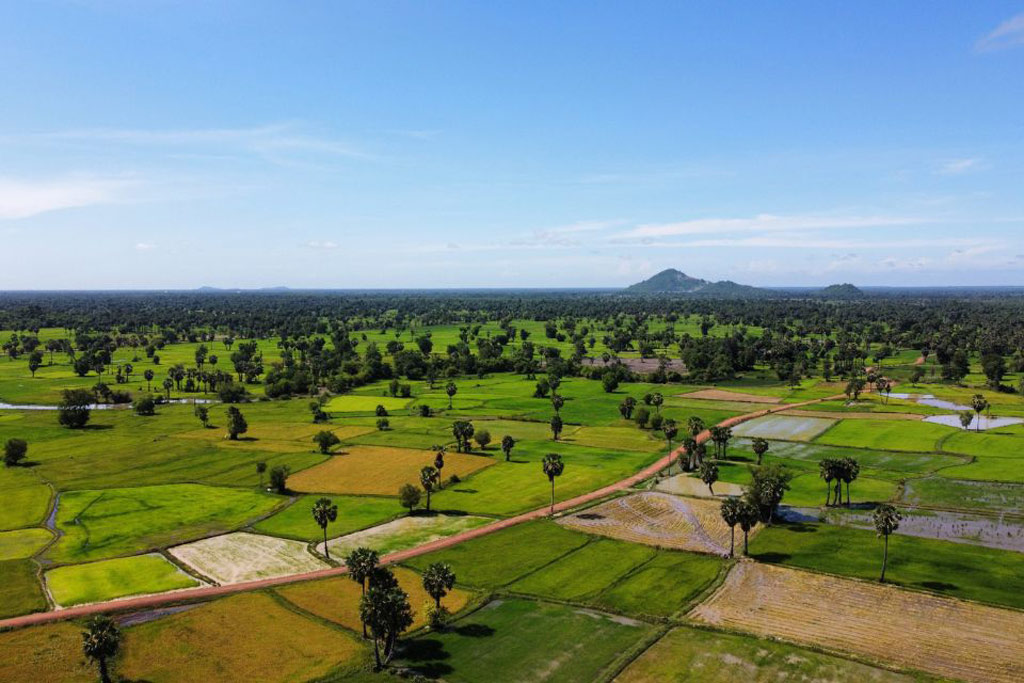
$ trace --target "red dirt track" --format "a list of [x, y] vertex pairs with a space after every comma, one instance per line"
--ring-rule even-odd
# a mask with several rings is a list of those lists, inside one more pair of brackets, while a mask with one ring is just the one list
[[[348, 571], [345, 567], [335, 567], [316, 571], [229, 585], [202, 587], [140, 597], [120, 599], [37, 613], [0, 620], [0, 629], [16, 628], [110, 612], [135, 611], [203, 600], [281, 585], [342, 575]], [[391, 564], [448, 547], [516, 525], [547, 516], [551, 507], [546, 506], [531, 511], [412, 548], [387, 555], [382, 558], [382, 563]], [[627, 478], [591, 492], [554, 504], [555, 512], [565, 511], [625, 490], [657, 474], [685, 451], [682, 446], [649, 466]], [[777, 404], [764, 409], [730, 418], [720, 422], [719, 426], [731, 427], [743, 422], [774, 413], [840, 397], [816, 399], [794, 404]], [[706, 430], [697, 436], [698, 442], [703, 442], [711, 436]]]

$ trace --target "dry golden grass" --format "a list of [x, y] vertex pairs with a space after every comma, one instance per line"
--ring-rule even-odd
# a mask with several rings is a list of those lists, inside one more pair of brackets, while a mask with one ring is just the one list
[[601, 535], [621, 540], [669, 548], [716, 554], [728, 553], [730, 532], [719, 514], [720, 505], [717, 501], [680, 498], [662, 493], [644, 492], [616, 499], [561, 519], [559, 523], [569, 528], [587, 533]]
[[0, 681], [73, 682], [91, 683], [97, 679], [96, 669], [86, 661], [81, 652], [81, 627], [69, 622], [60, 622], [34, 627], [0, 633]]
[[[346, 576], [294, 584], [276, 589], [281, 596], [297, 606], [327, 620], [353, 630], [361, 630], [358, 609], [361, 592], [360, 586]], [[425, 606], [433, 601], [423, 589], [420, 575], [408, 569], [396, 568], [395, 573], [401, 586], [409, 595], [409, 600], [414, 612], [413, 630], [425, 624]], [[456, 588], [441, 601], [453, 614], [463, 609], [472, 597], [472, 593]]]
[[246, 593], [218, 600], [193, 609], [157, 619], [125, 630], [123, 653], [116, 665], [116, 672], [124, 678], [152, 681], [283, 681], [306, 680], [323, 676], [335, 668], [362, 664], [366, 652], [358, 640], [344, 632], [304, 617], [282, 606], [272, 597], [263, 593]]
[[[323, 463], [293, 475], [288, 482], [289, 488], [302, 492], [348, 494], [362, 494], [395, 496], [402, 485], [408, 483], [418, 484], [420, 471], [424, 466], [433, 465], [435, 455], [431, 451], [405, 448], [378, 446], [352, 446], [339, 452]], [[443, 474], [445, 480], [453, 474], [463, 478], [494, 463], [493, 458], [456, 453], [446, 453]]]
[[679, 398], [710, 400], [731, 401], [754, 403], [775, 404], [780, 403], [782, 399], [779, 397], [772, 396], [751, 394], [717, 389], [706, 389], [679, 395]]
[[237, 532], [212, 537], [169, 549], [170, 554], [185, 564], [222, 585], [313, 571], [326, 568], [327, 564], [310, 554], [303, 542], [244, 532]]
[[720, 589], [690, 614], [694, 619], [716, 626], [818, 646], [832, 651], [847, 652], [904, 667], [962, 680], [985, 682], [1024, 680], [1024, 612], [996, 608], [888, 586], [743, 561], [735, 566]]

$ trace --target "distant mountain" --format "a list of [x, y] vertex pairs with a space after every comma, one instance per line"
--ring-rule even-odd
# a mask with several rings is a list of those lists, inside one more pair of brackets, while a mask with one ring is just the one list
[[677, 269], [667, 269], [647, 279], [628, 287], [624, 292], [632, 294], [687, 294], [718, 298], [728, 298], [753, 297], [770, 295], [769, 291], [746, 285], [742, 285], [731, 281], [721, 281], [713, 282], [689, 276]]
[[814, 293], [813, 296], [820, 298], [838, 300], [844, 300], [859, 299], [866, 296], [862, 290], [852, 284], [846, 283], [840, 284], [832, 284]]

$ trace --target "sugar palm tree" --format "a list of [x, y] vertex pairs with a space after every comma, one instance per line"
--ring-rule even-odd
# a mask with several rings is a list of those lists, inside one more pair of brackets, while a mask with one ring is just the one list
[[421, 469], [420, 476], [420, 481], [422, 486], [427, 494], [426, 512], [430, 512], [430, 505], [431, 495], [437, 485], [439, 478], [439, 471], [435, 468], [431, 466], [426, 466]]
[[565, 400], [562, 396], [554, 392], [551, 397], [551, 402], [556, 414], [559, 414], [561, 407], [563, 407]]
[[424, 589], [435, 601], [435, 606], [439, 608], [441, 605], [440, 601], [452, 588], [456, 580], [456, 576], [449, 564], [441, 562], [437, 562], [430, 565], [424, 572], [422, 578], [422, 582]]
[[667, 442], [669, 458], [668, 469], [671, 475], [671, 467], [672, 463], [671, 459], [672, 449], [672, 443], [678, 432], [678, 428], [676, 422], [671, 419], [667, 419], [662, 425], [662, 432]]
[[742, 507], [743, 503], [739, 498], [729, 497], [724, 500], [721, 505], [720, 513], [724, 522], [730, 527], [730, 546], [729, 557], [734, 557], [735, 526], [741, 521]]
[[757, 506], [747, 501], [741, 501], [739, 524], [744, 534], [744, 555], [748, 555], [748, 544], [749, 532], [760, 520], [760, 513]]
[[[349, 578], [360, 584], [363, 597], [366, 593], [366, 582], [379, 566], [379, 554], [370, 548], [360, 547], [353, 550], [346, 556], [345, 561]], [[366, 624], [364, 620], [363, 625], [363, 637], [367, 638]]]
[[687, 425], [689, 432], [693, 437], [697, 437], [705, 428], [705, 422], [699, 417], [693, 416], [688, 419]]
[[114, 621], [108, 617], [103, 615], [94, 617], [87, 622], [85, 631], [82, 632], [83, 640], [83, 652], [84, 656], [98, 665], [100, 681], [104, 683], [110, 683], [110, 678], [108, 670], [108, 661], [117, 655], [120, 645], [121, 635]]
[[847, 496], [846, 497], [846, 506], [850, 507], [850, 484], [858, 478], [860, 470], [859, 462], [855, 459], [850, 457], [845, 457], [841, 459], [842, 467], [839, 473], [842, 480], [846, 485]]
[[751, 448], [757, 457], [757, 466], [761, 465], [764, 454], [768, 452], [769, 448], [769, 443], [766, 439], [759, 437], [752, 438]]
[[312, 515], [314, 519], [323, 532], [325, 556], [330, 560], [329, 549], [327, 542], [327, 528], [330, 523], [336, 521], [338, 513], [337, 505], [333, 504], [331, 499], [324, 497], [320, 497], [314, 504], [312, 510]]
[[975, 394], [971, 400], [971, 405], [977, 416], [976, 431], [980, 431], [980, 423], [981, 414], [989, 407], [989, 403], [982, 394]]
[[714, 496], [713, 488], [713, 484], [718, 481], [719, 473], [718, 465], [712, 461], [703, 461], [699, 468], [699, 475], [701, 479], [709, 488], [709, 492]]
[[826, 481], [826, 507], [830, 505], [832, 489], [831, 483], [836, 477], [836, 459], [832, 458], [823, 458], [819, 463], [819, 477]]
[[548, 477], [551, 487], [551, 513], [553, 516], [554, 510], [554, 499], [555, 501], [554, 488], [555, 478], [562, 475], [564, 468], [564, 464], [560, 455], [555, 453], [548, 453], [543, 460], [543, 472]]
[[506, 461], [509, 461], [511, 452], [515, 445], [515, 441], [513, 437], [509, 435], [507, 435], [502, 438], [501, 445], [501, 449], [505, 456]]
[[873, 516], [873, 520], [877, 535], [884, 538], [884, 550], [882, 568], [879, 581], [884, 583], [888, 554], [888, 542], [889, 536], [897, 530], [902, 517], [898, 509], [889, 504], [882, 504], [875, 509]]
[[654, 392], [651, 398], [651, 404], [656, 408], [656, 412], [660, 414], [660, 408], [664, 401], [663, 395], [659, 392]]
[[453, 409], [452, 408], [452, 400], [454, 396], [457, 392], [457, 388], [454, 382], [448, 382], [445, 389], [447, 395], [449, 399], [449, 410]]

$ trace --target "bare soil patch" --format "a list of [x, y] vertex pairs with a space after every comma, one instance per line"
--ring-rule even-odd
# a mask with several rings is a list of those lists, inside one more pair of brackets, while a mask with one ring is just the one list
[[203, 575], [223, 584], [239, 583], [324, 569], [329, 566], [308, 552], [306, 544], [302, 542], [243, 532], [239, 532], [210, 538], [172, 548], [168, 552]]
[[688, 500], [663, 493], [643, 492], [613, 500], [560, 519], [559, 524], [578, 531], [654, 546], [722, 555], [728, 553], [730, 530], [721, 519], [718, 502], [707, 500]]
[[904, 590], [895, 587], [750, 562], [737, 563], [719, 590], [690, 613], [690, 617], [708, 624], [854, 654], [951, 678], [982, 682], [1024, 680], [1024, 612], [986, 606], [950, 598]]
[[735, 402], [770, 404], [777, 404], [782, 401], [781, 397], [751, 394], [718, 389], [707, 389], [678, 395], [676, 396], [680, 398], [708, 400], [737, 401]]

